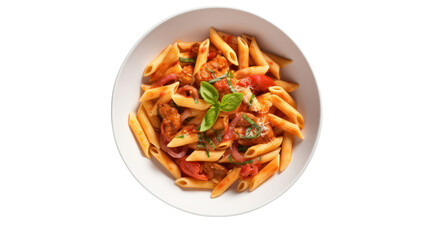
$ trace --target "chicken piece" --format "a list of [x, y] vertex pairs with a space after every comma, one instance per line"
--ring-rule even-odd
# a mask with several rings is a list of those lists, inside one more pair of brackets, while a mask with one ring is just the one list
[[191, 84], [192, 80], [194, 67], [191, 65], [187, 65], [182, 68], [183, 69], [182, 73], [178, 74], [177, 75], [177, 80], [180, 81], [180, 86], [183, 86]]
[[204, 162], [202, 166], [202, 172], [207, 175], [209, 179], [214, 179], [218, 181], [222, 180], [226, 175], [228, 171], [228, 169], [221, 165], [216, 163], [208, 162]]
[[170, 141], [181, 127], [181, 117], [178, 111], [175, 107], [173, 107], [167, 103], [164, 103], [159, 106], [159, 113], [161, 116], [163, 120], [162, 121], [162, 125], [163, 129], [162, 130], [165, 136], [167, 136]]

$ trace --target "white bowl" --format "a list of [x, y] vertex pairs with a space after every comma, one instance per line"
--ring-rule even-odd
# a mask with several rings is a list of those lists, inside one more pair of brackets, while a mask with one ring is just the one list
[[[321, 107], [318, 89], [316, 82], [309, 65], [300, 50], [284, 32], [269, 22], [253, 14], [239, 10], [226, 8], [204, 8], [190, 11], [171, 17], [149, 31], [141, 37], [125, 59], [116, 79], [112, 99], [112, 121], [114, 136], [121, 155], [125, 163], [136, 179], [152, 194], [170, 205], [190, 213], [209, 216], [225, 216], [239, 214], [256, 209], [272, 201], [288, 190], [304, 171], [315, 149], [320, 131], [321, 117]], [[128, 113], [137, 109], [141, 92], [142, 74], [145, 67], [165, 47], [176, 40], [191, 41], [200, 41], [208, 38], [210, 25], [222, 31], [238, 35], [244, 33], [255, 36], [261, 49], [292, 59], [293, 63], [280, 70], [282, 79], [299, 83], [300, 87], [292, 93], [305, 120], [303, 131], [306, 140], [295, 139], [291, 163], [285, 171], [272, 177], [253, 192], [236, 193], [234, 185], [221, 196], [214, 199], [210, 199], [210, 191], [183, 190], [174, 184], [174, 180], [157, 161], [148, 159], [143, 156], [127, 124]]]

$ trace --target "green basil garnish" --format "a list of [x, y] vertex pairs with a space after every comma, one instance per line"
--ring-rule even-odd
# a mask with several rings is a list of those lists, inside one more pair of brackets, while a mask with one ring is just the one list
[[250, 164], [253, 163], [253, 162], [252, 158], [251, 160], [249, 160], [242, 162], [233, 162], [232, 159], [233, 159], [231, 155], [229, 155], [228, 160], [230, 163], [240, 165]]
[[228, 94], [223, 97], [220, 105], [220, 109], [225, 112], [229, 112], [235, 110], [241, 103], [243, 98], [243, 94], [241, 93], [239, 93], [235, 92], [237, 93]]
[[200, 131], [203, 132], [211, 128], [216, 121], [220, 112], [221, 111], [228, 112], [232, 111], [238, 107], [241, 103], [243, 98], [243, 93], [236, 93], [228, 94], [223, 97], [221, 102], [218, 101], [219, 95], [217, 91], [212, 85], [207, 82], [202, 81], [200, 85], [199, 93], [206, 102], [212, 105], [208, 111], [207, 111], [199, 128]]
[[253, 139], [259, 137], [262, 132], [262, 130], [260, 126], [256, 124], [253, 120], [243, 113], [243, 118], [247, 121], [256, 129], [256, 133], [253, 135], [250, 134], [251, 130], [251, 128], [247, 128], [246, 131], [246, 135], [241, 135], [240, 138], [245, 139]]
[[215, 72], [207, 67], [205, 68], [212, 74], [213, 78], [216, 78], [216, 76]]
[[184, 139], [186, 137], [183, 135], [179, 135], [181, 136], [176, 136], [176, 138], [179, 138]]
[[255, 97], [255, 96], [253, 93], [249, 101], [249, 106], [251, 106]]
[[203, 136], [205, 141], [211, 145], [209, 146], [212, 146], [215, 150], [216, 147], [211, 139], [204, 133], [203, 132]]
[[195, 65], [196, 59], [193, 58], [179, 57], [179, 61], [183, 63], [194, 63]]

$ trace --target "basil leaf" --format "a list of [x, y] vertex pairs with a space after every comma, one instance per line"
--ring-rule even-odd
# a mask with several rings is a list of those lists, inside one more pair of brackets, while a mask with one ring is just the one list
[[215, 149], [216, 147], [211, 139], [204, 133], [203, 134], [204, 140], [211, 146]]
[[200, 131], [203, 132], [209, 129], [213, 126], [217, 119], [219, 114], [220, 110], [218, 107], [214, 106], [212, 106], [206, 113], [200, 126]]
[[205, 101], [213, 105], [216, 105], [217, 101], [218, 101], [219, 95], [218, 91], [210, 84], [206, 82], [202, 81], [200, 84], [200, 87], [199, 92]]
[[183, 135], [179, 135], [181, 136], [176, 136], [176, 138], [179, 138], [184, 139], [186, 137]]
[[229, 112], [232, 111], [238, 107], [241, 103], [243, 98], [243, 94], [241, 93], [231, 93], [233, 94], [228, 94], [223, 97], [220, 106], [220, 110], [225, 112]]
[[193, 58], [179, 57], [179, 61], [183, 63], [194, 63], [197, 61]]
[[208, 83], [212, 84], [221, 80], [226, 77], [227, 77], [227, 74], [223, 74], [225, 75], [222, 75], [216, 78], [209, 80]]

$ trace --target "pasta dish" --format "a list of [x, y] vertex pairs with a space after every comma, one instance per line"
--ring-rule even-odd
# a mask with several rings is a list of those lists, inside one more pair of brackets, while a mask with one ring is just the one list
[[294, 137], [304, 138], [301, 130], [304, 125], [303, 116], [298, 112], [296, 103], [289, 93], [297, 89], [300, 85], [280, 80], [280, 69], [293, 61], [261, 50], [255, 38], [246, 34], [235, 36], [210, 28], [209, 38], [201, 42], [189, 42], [177, 41], [169, 45], [147, 65], [143, 72], [143, 77], [148, 77], [150, 84], [141, 84], [142, 93], [138, 110], [129, 114], [128, 123], [132, 132], [146, 157], [153, 157], [174, 177], [176, 185], [182, 188], [210, 189], [212, 198], [220, 196], [234, 183], [238, 182], [236, 190], [242, 192], [247, 189], [253, 191], [272, 176], [285, 170], [290, 163]]

